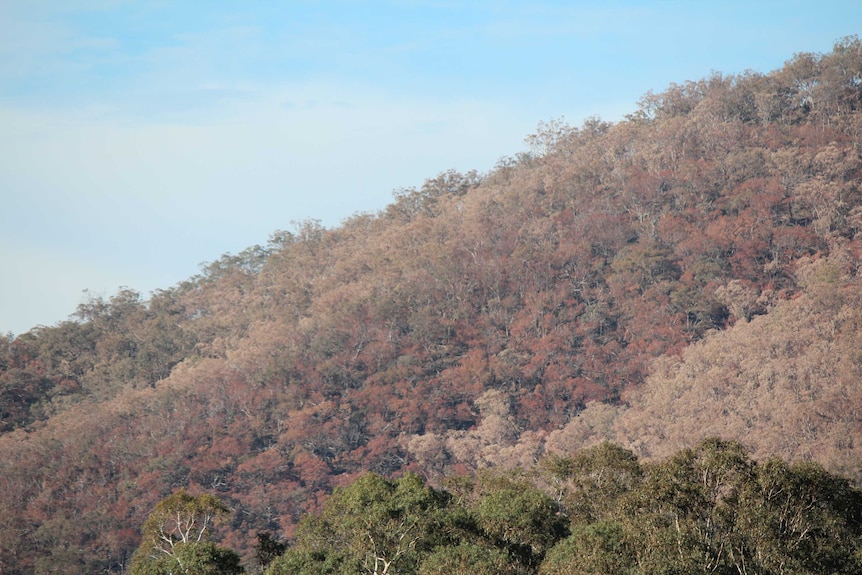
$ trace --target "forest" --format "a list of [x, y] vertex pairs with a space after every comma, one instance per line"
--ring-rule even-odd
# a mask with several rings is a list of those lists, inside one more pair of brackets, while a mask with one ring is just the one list
[[[131, 289], [87, 300], [64, 322], [0, 338], [0, 573], [128, 573], [145, 539], [143, 527], [160, 502], [212, 497], [225, 512], [207, 550], [249, 571], [260, 569], [261, 535], [276, 550], [270, 571], [322, 573], [359, 568], [350, 532], [326, 539], [328, 516], [353, 513], [362, 496], [412, 518], [423, 504], [440, 524], [415, 526], [419, 537], [391, 572], [448, 572], [489, 569], [504, 557], [513, 572], [569, 573], [574, 557], [595, 557], [596, 564], [576, 568], [593, 573], [741, 572], [766, 573], [859, 572], [857, 491], [862, 475], [862, 353], [862, 291], [858, 288], [862, 241], [862, 40], [848, 36], [824, 54], [799, 53], [771, 73], [714, 74], [645, 94], [633, 112], [615, 124], [592, 117], [576, 128], [559, 119], [541, 123], [523, 152], [502, 159], [487, 173], [447, 171], [396, 194], [378, 213], [358, 213], [331, 229], [311, 219], [272, 234], [268, 243], [218, 258], [187, 280], [144, 297]], [[570, 461], [604, 452], [630, 463], [630, 482], [588, 502], [571, 500], [587, 480]], [[532, 540], [537, 526], [506, 525], [493, 507], [505, 490], [523, 492], [546, 540]], [[406, 489], [405, 501], [388, 497]]]
[[[758, 464], [739, 443], [708, 438], [692, 449], [684, 449], [663, 461], [643, 463], [631, 452], [607, 442], [580, 451], [574, 456], [549, 455], [530, 471], [483, 470], [471, 476], [452, 476], [436, 489], [412, 472], [391, 481], [371, 472], [334, 491], [317, 514], [305, 515], [300, 521], [295, 542], [290, 547], [260, 533], [255, 555], [258, 567], [268, 575], [370, 574], [471, 575], [533, 574], [548, 575], [586, 574], [607, 575], [678, 573], [858, 573], [862, 567], [862, 494], [848, 479], [828, 473], [818, 463], [800, 462], [790, 465], [775, 457]], [[234, 574], [244, 572], [237, 552], [213, 544], [208, 536], [211, 519], [229, 510], [211, 495], [193, 496], [181, 491], [159, 504], [144, 526], [144, 541], [132, 561], [131, 575], [177, 572]], [[193, 536], [196, 530], [206, 532], [206, 537]]]

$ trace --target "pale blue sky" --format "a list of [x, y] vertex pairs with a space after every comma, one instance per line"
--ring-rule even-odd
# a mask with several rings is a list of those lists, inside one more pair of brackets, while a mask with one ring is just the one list
[[576, 125], [594, 114], [612, 122], [633, 111], [643, 93], [717, 72], [772, 71], [798, 51], [827, 52], [838, 38], [862, 32], [862, 1], [587, 2], [440, 1], [334, 2], [51, 0], [0, 0], [0, 332], [21, 333], [38, 324], [51, 325], [68, 317], [83, 299], [83, 290], [110, 297], [121, 285], [143, 292], [169, 287], [197, 273], [200, 263], [265, 242], [276, 229], [291, 229], [291, 222], [314, 217], [333, 227], [354, 212], [382, 210], [396, 188], [415, 186], [446, 169], [489, 171], [499, 158], [524, 150], [523, 139], [542, 121], [562, 117]]

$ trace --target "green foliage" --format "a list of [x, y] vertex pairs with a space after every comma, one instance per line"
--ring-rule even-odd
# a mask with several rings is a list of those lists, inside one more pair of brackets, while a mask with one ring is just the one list
[[738, 546], [762, 561], [763, 568], [776, 571], [788, 565], [805, 573], [858, 573], [862, 567], [860, 548], [862, 537], [862, 494], [844, 478], [828, 473], [819, 465], [808, 462], [792, 464], [776, 459], [772, 459], [757, 467], [755, 480], [740, 505], [738, 523], [742, 536]]
[[131, 575], [236, 575], [244, 572], [238, 555], [232, 550], [219, 546], [212, 542], [206, 541], [197, 543], [179, 544], [174, 547], [172, 553], [133, 562], [131, 571]]
[[369, 573], [524, 573], [534, 571], [546, 549], [565, 533], [565, 528], [550, 499], [525, 479], [485, 474], [476, 482], [468, 481], [461, 486], [469, 491], [463, 505], [458, 505], [449, 493], [427, 487], [417, 476], [409, 474], [393, 482], [374, 474], [365, 474], [348, 487], [337, 489], [326, 503], [319, 516], [306, 516], [300, 524], [295, 545], [273, 563], [268, 572], [274, 575], [291, 572], [318, 573], [364, 572]]
[[555, 502], [526, 479], [491, 473], [481, 473], [476, 484], [475, 502], [470, 506], [481, 529], [494, 543], [507, 549], [527, 566], [539, 565], [547, 549], [567, 533], [565, 518], [558, 514], [558, 507]]
[[784, 574], [859, 573], [862, 544], [862, 493], [843, 478], [830, 474], [812, 463], [788, 464], [776, 459], [759, 464], [738, 443], [710, 438], [663, 461], [641, 465], [632, 453], [608, 442], [582, 451], [572, 457], [549, 456], [543, 460], [535, 477], [575, 508], [568, 529], [554, 501], [523, 476], [485, 471], [474, 477], [452, 477], [445, 482], [451, 494], [426, 488], [415, 475], [392, 482], [371, 473], [336, 491], [319, 516], [307, 516], [300, 524], [296, 545], [273, 563], [269, 574], [416, 573], [420, 575], [457, 574], [625, 575], [716, 573], [726, 575], [741, 573]]
[[364, 572], [361, 566], [351, 559], [347, 553], [341, 550], [326, 548], [314, 550], [299, 548], [290, 548], [282, 555], [274, 560], [266, 571], [266, 575], [353, 575]]
[[428, 555], [422, 562], [418, 570], [418, 575], [494, 575], [515, 574], [520, 571], [517, 566], [510, 561], [508, 553], [502, 549], [467, 542], [463, 542], [455, 546], [439, 547]]
[[327, 501], [319, 517], [306, 517], [300, 524], [295, 547], [273, 566], [272, 573], [282, 572], [300, 556], [310, 559], [324, 572], [346, 565], [348, 569], [370, 573], [415, 572], [422, 555], [439, 544], [447, 541], [445, 514], [449, 501], [448, 495], [425, 486], [418, 476], [409, 474], [395, 481], [390, 481], [376, 474], [370, 473], [361, 476], [348, 487], [337, 489]]
[[668, 460], [648, 467], [645, 479], [640, 488], [632, 492], [625, 509], [629, 542], [637, 551], [639, 565], [648, 572], [659, 572], [668, 566], [678, 570], [692, 572], [709, 572], [728, 563], [729, 539], [734, 537], [740, 490], [752, 477], [752, 465], [744, 449], [738, 444], [709, 439], [693, 450], [685, 450]]
[[540, 575], [567, 575], [573, 573], [581, 575], [625, 575], [637, 573], [635, 553], [626, 540], [623, 525], [615, 522], [599, 522], [587, 525], [580, 525], [573, 529], [571, 535], [554, 546], [548, 553], [539, 570]]
[[216, 519], [228, 513], [228, 508], [216, 497], [210, 494], [192, 495], [184, 490], [179, 490], [157, 504], [142, 528], [145, 540], [156, 546], [170, 546], [176, 542], [187, 543], [199, 542], [210, 538], [211, 529]]
[[274, 560], [285, 552], [287, 548], [286, 544], [275, 540], [269, 532], [259, 532], [257, 535], [257, 543], [255, 547], [255, 559], [260, 567], [265, 569]]
[[168, 575], [176, 573], [187, 575], [231, 575], [243, 572], [238, 555], [234, 551], [217, 545], [210, 540], [212, 527], [217, 519], [227, 514], [229, 509], [216, 497], [208, 494], [194, 496], [181, 489], [160, 502], [154, 509], [142, 527], [143, 539], [132, 560], [131, 575]]
[[613, 517], [621, 497], [633, 490], [641, 483], [643, 476], [643, 470], [635, 455], [619, 446], [608, 442], [604, 442], [596, 446], [582, 450], [573, 457], [563, 457], [552, 454], [546, 455], [539, 463], [539, 470], [541, 475], [555, 494], [572, 523], [589, 523]]
[[[292, 533], [302, 512], [317, 508], [339, 478], [369, 470], [396, 476], [411, 465], [432, 477], [482, 468], [526, 465], [556, 437], [566, 436], [571, 450], [609, 435], [621, 396], [636, 413], [639, 390], [658, 359], [737, 321], [734, 329], [770, 325], [737, 346], [680, 366], [677, 373], [701, 384], [698, 395], [685, 392], [680, 379], [639, 402], [655, 406], [629, 439], [646, 453], [662, 457], [705, 432], [741, 438], [761, 455], [812, 455], [832, 470], [858, 474], [862, 451], [858, 438], [860, 301], [857, 276], [862, 245], [860, 41], [847, 37], [830, 54], [800, 54], [772, 74], [712, 75], [644, 97], [642, 110], [618, 124], [589, 120], [577, 129], [553, 121], [528, 140], [532, 150], [486, 174], [448, 172], [399, 194], [383, 213], [358, 215], [330, 230], [311, 220], [274, 236], [269, 245], [224, 256], [181, 285], [144, 299], [131, 289], [86, 301], [73, 320], [0, 341], [0, 572], [18, 575], [67, 563], [84, 572], [120, 571], [139, 542], [134, 526], [166, 486], [198, 485], [221, 492], [243, 510], [223, 535], [249, 561], [257, 531]], [[377, 568], [420, 570], [426, 556], [463, 543], [458, 560], [477, 569], [503, 552], [519, 570], [533, 570], [570, 521], [572, 532], [595, 523], [621, 524], [625, 542], [654, 570], [734, 569], [739, 556], [770, 571], [839, 568], [852, 571], [853, 529], [825, 528], [841, 545], [833, 548], [816, 530], [788, 526], [853, 521], [819, 505], [797, 518], [764, 501], [761, 468], [717, 444], [674, 461], [642, 464], [610, 447], [551, 464], [540, 482], [551, 502], [498, 479], [464, 493], [463, 505], [433, 504], [428, 509], [378, 488], [368, 510], [335, 497], [339, 509], [302, 526], [300, 541], [285, 557], [307, 556], [319, 570]], [[489, 389], [502, 394], [508, 411], [491, 417], [475, 410]], [[586, 424], [582, 409], [591, 402], [603, 408], [600, 429]], [[790, 302], [797, 322], [771, 323]], [[655, 542], [653, 556], [633, 543]], [[584, 433], [565, 435], [570, 423]]]
[[852, 488], [847, 480], [827, 473], [821, 467], [810, 464], [788, 465], [775, 459], [760, 465], [753, 463], [739, 444], [708, 439], [692, 450], [684, 450], [668, 460], [646, 467], [646, 478], [641, 486], [630, 494], [622, 519], [626, 531], [625, 540], [635, 552], [642, 573], [737, 573], [743, 570], [764, 573], [854, 573], [859, 569], [858, 554], [862, 540], [862, 493]]

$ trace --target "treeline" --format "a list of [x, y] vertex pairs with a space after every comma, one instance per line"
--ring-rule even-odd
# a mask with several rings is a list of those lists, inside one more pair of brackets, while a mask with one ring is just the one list
[[51, 327], [38, 327], [16, 338], [0, 336], [0, 432], [28, 427], [82, 401], [96, 402], [109, 400], [125, 390], [152, 386], [169, 375], [173, 367], [191, 354], [198, 339], [197, 334], [188, 329], [186, 306], [179, 289], [155, 292], [147, 302], [135, 290], [121, 289], [111, 298], [93, 297], [79, 306], [72, 319]]
[[[67, 322], [0, 339], [0, 571], [6, 573], [123, 571], [141, 540], [137, 529], [149, 509], [179, 488], [214, 491], [235, 510], [221, 542], [250, 558], [257, 530], [294, 536], [300, 516], [319, 509], [327, 493], [369, 470], [386, 477], [412, 471], [434, 479], [494, 467], [527, 466], [556, 445], [571, 453], [601, 437], [615, 438], [641, 455], [665, 455], [691, 440], [703, 420], [734, 422], [714, 432], [730, 438], [741, 432], [762, 458], [785, 436], [788, 460], [808, 457], [851, 474], [859, 470], [856, 375], [862, 367], [853, 336], [860, 316], [853, 311], [862, 251], [862, 41], [847, 37], [828, 54], [799, 54], [773, 73], [711, 76], [646, 95], [633, 115], [615, 124], [592, 119], [577, 127], [550, 121], [528, 139], [529, 151], [503, 160], [488, 174], [445, 172], [418, 188], [399, 191], [391, 204], [377, 214], [358, 214], [332, 230], [311, 221], [274, 234], [268, 244], [214, 261], [189, 280], [144, 299], [132, 290], [89, 301]], [[784, 343], [739, 366], [728, 356], [779, 338]], [[751, 380], [760, 390], [748, 407], [729, 402]], [[716, 333], [747, 339], [715, 351]], [[680, 416], [667, 426], [660, 410], [670, 405]], [[786, 319], [805, 310], [810, 326]], [[768, 362], [773, 368], [759, 375], [751, 366]], [[669, 401], [649, 398], [650, 389]]]
[[[661, 461], [642, 463], [631, 452], [608, 442], [570, 456], [548, 455], [536, 468], [519, 472], [483, 472], [476, 475], [446, 478], [440, 487], [431, 487], [413, 473], [391, 481], [371, 472], [336, 490], [319, 512], [302, 517], [295, 540], [289, 546], [259, 533], [255, 567], [269, 575], [377, 574], [460, 575], [558, 575], [735, 574], [856, 574], [862, 569], [862, 493], [847, 480], [811, 463], [788, 464], [778, 458], [755, 463], [738, 443], [710, 439]], [[131, 575], [160, 575], [167, 572], [240, 573], [239, 555], [200, 536], [211, 518], [228, 510], [209, 494], [195, 497], [179, 491], [157, 507], [144, 527], [145, 539], [132, 566]]]
[[578, 574], [588, 575], [663, 574], [790, 574], [859, 573], [862, 568], [862, 493], [847, 480], [811, 463], [788, 464], [778, 458], [756, 463], [739, 444], [711, 439], [662, 461], [642, 463], [630, 452], [608, 442], [569, 456], [547, 456], [537, 469], [523, 473], [484, 472], [472, 477], [448, 478], [440, 489], [429, 488], [414, 474], [391, 482], [371, 473], [336, 491], [324, 505], [321, 514], [302, 518], [295, 543], [266, 571], [270, 575], [337, 573], [415, 573], [423, 575]]

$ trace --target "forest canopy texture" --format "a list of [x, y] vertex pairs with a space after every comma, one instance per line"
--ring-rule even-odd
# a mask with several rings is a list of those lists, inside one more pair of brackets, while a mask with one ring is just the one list
[[[293, 545], [278, 565], [304, 552], [354, 566], [357, 557], [307, 543], [345, 489], [395, 489], [409, 481], [418, 504], [449, 509], [449, 498], [469, 503], [471, 521], [481, 521], [483, 493], [445, 488], [447, 477], [466, 477], [478, 484], [489, 470], [530, 469], [551, 457], [569, 457], [609, 439], [631, 454], [639, 471], [614, 489], [632, 498], [643, 481], [669, 498], [642, 498], [622, 512], [604, 499], [571, 507], [588, 519], [554, 528], [538, 539], [519, 540], [522, 527], [482, 526], [481, 539], [446, 530], [462, 565], [489, 565], [522, 549], [521, 569], [564, 573], [565, 557], [602, 555], [611, 548], [642, 572], [690, 572], [649, 570], [637, 537], [655, 537], [656, 554], [685, 538], [699, 551], [679, 555], [679, 565], [731, 566], [754, 549], [779, 549], [788, 559], [758, 567], [764, 573], [823, 572], [822, 565], [854, 565], [857, 542], [834, 554], [821, 544], [792, 550], [784, 535], [762, 533], [763, 539], [719, 539], [719, 525], [764, 525], [772, 503], [740, 516], [738, 498], [763, 496], [771, 481], [827, 481], [851, 499], [862, 476], [861, 297], [858, 275], [862, 246], [862, 41], [850, 36], [825, 54], [798, 54], [773, 73], [714, 74], [645, 95], [634, 112], [615, 124], [591, 118], [578, 127], [551, 120], [527, 138], [528, 151], [504, 158], [488, 174], [444, 172], [417, 189], [400, 189], [385, 210], [353, 216], [331, 230], [309, 220], [273, 234], [268, 244], [219, 258], [191, 279], [144, 297], [131, 290], [87, 301], [67, 322], [0, 339], [0, 572], [5, 574], [122, 572], [129, 569], [150, 512], [179, 490], [216, 497], [230, 512], [208, 549], [217, 554], [229, 548], [251, 569], [260, 532]], [[696, 517], [674, 512], [676, 471], [651, 476], [653, 463], [680, 457], [709, 437], [739, 441], [731, 491], [685, 495], [709, 500]], [[852, 542], [859, 525], [826, 504], [787, 500], [785, 504]], [[423, 538], [398, 557], [429, 574], [455, 569]], [[549, 485], [535, 488], [555, 505], [562, 504]], [[649, 518], [647, 526], [630, 527], [631, 514]], [[590, 571], [626, 572], [629, 562]]]
[[581, 451], [576, 457], [546, 457], [531, 481], [521, 474], [483, 471], [472, 478], [451, 478], [439, 489], [426, 487], [416, 475], [408, 474], [393, 482], [374, 474], [361, 475], [353, 484], [335, 491], [319, 515], [307, 516], [300, 523], [296, 543], [268, 566], [267, 575], [384, 573], [467, 575], [485, 574], [606, 575], [677, 573], [858, 573], [862, 567], [862, 493], [814, 463], [787, 464], [774, 458], [761, 463], [752, 461], [739, 444], [709, 438], [692, 449], [681, 450], [665, 461], [641, 464], [632, 453], [608, 442]]

